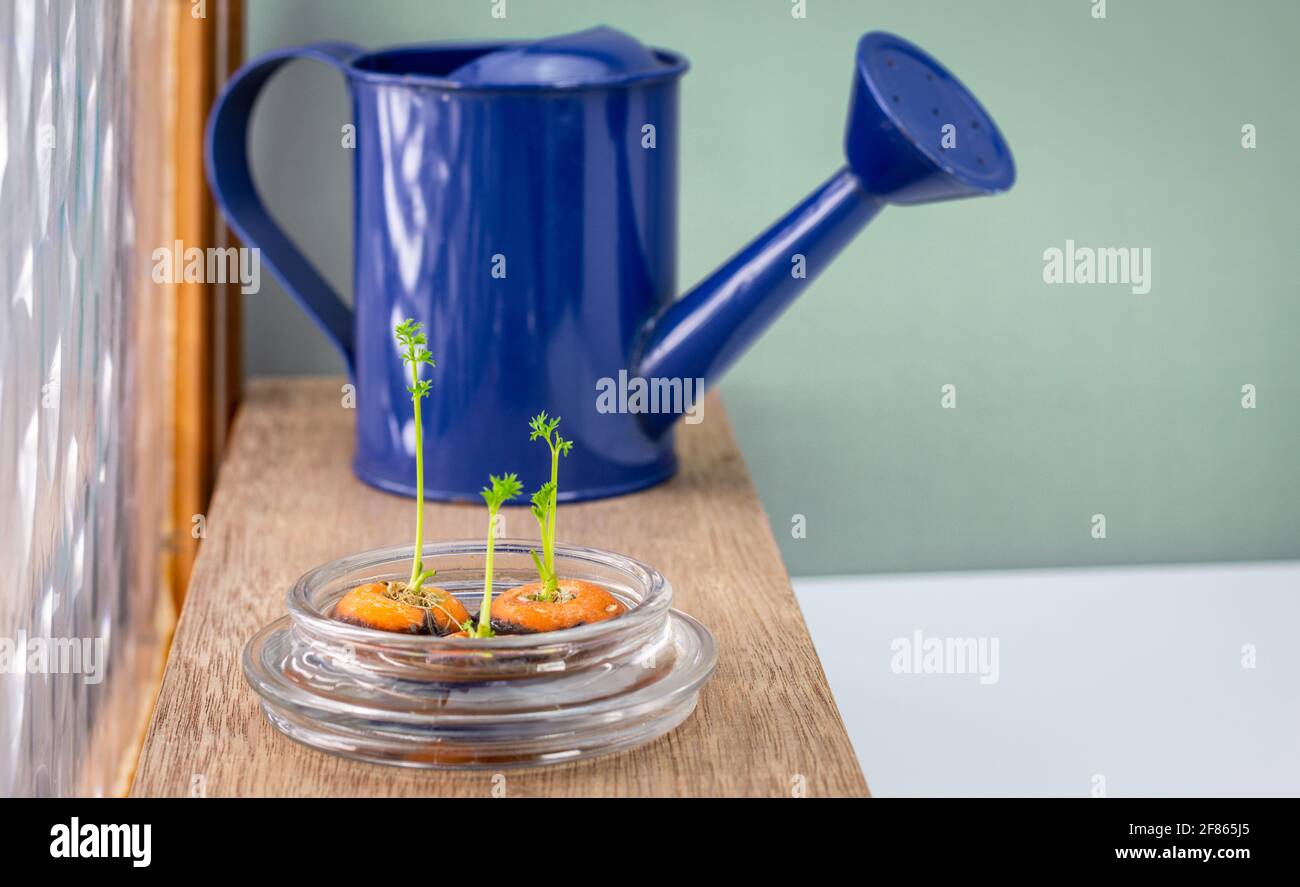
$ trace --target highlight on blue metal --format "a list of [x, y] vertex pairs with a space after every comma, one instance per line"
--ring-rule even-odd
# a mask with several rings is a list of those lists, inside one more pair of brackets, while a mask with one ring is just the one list
[[590, 86], [628, 85], [658, 76], [675, 76], [684, 70], [679, 64], [660, 57], [637, 40], [622, 32], [603, 26], [576, 33], [547, 38], [531, 43], [521, 44], [478, 56], [448, 75], [448, 80], [466, 87], [513, 87], [580, 88]]
[[[991, 118], [947, 69], [911, 43], [880, 31], [863, 36], [857, 50], [845, 142], [847, 166], [676, 302], [678, 82], [688, 66], [683, 57], [604, 27], [529, 43], [425, 45], [367, 53], [348, 44], [326, 43], [273, 51], [247, 64], [229, 81], [210, 118], [207, 149], [210, 184], [232, 228], [312, 317], [343, 355], [358, 389], [355, 470], [362, 479], [386, 490], [413, 495], [414, 437], [403, 367], [392, 338], [393, 324], [408, 316], [424, 322], [438, 365], [424, 419], [426, 496], [474, 502], [488, 472], [517, 471], [529, 490], [550, 474], [545, 450], [527, 441], [527, 418], [543, 409], [560, 416], [576, 447], [562, 466], [561, 500], [580, 500], [625, 493], [662, 481], [676, 470], [672, 431], [678, 412], [612, 409], [596, 395], [618, 379], [663, 380], [662, 392], [690, 390], [688, 379], [713, 383], [887, 203], [909, 204], [1004, 191], [1015, 181], [1012, 154]], [[356, 262], [352, 311], [270, 217], [256, 192], [246, 150], [250, 115], [259, 92], [278, 67], [299, 57], [324, 61], [343, 72], [350, 86], [357, 137], [354, 172]], [[800, 256], [804, 276], [791, 272]]]

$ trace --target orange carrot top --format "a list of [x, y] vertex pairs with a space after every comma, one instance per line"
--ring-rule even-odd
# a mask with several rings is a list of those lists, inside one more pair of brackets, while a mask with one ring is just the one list
[[355, 587], [335, 605], [334, 617], [346, 623], [379, 630], [411, 634], [444, 633], [461, 629], [461, 625], [469, 620], [469, 614], [461, 602], [445, 590], [428, 586], [411, 593], [402, 582], [374, 583]]
[[559, 579], [556, 591], [549, 601], [543, 597], [544, 587], [542, 582], [528, 583], [504, 592], [493, 601], [492, 622], [494, 629], [503, 634], [534, 633], [565, 629], [614, 618], [627, 611], [627, 607], [602, 586], [587, 581], [572, 579]]

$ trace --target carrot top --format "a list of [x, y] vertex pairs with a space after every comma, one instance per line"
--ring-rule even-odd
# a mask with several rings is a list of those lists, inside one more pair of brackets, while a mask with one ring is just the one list
[[407, 586], [408, 591], [417, 592], [425, 581], [435, 574], [434, 570], [424, 571], [422, 562], [424, 502], [422, 428], [420, 400], [428, 394], [431, 387], [431, 381], [420, 379], [420, 370], [422, 365], [437, 366], [426, 346], [427, 340], [422, 330], [424, 325], [409, 318], [395, 326], [396, 341], [402, 349], [402, 360], [410, 368], [412, 384], [406, 388], [412, 397], [415, 443], [416, 479], [416, 498], [417, 510], [415, 543], [411, 574]]
[[[482, 638], [492, 637], [491, 612], [494, 559], [494, 545], [497, 515], [502, 504], [520, 493], [523, 487], [514, 472], [498, 477], [491, 474], [489, 478], [490, 484], [480, 492], [488, 508], [489, 514], [483, 601], [472, 636]], [[467, 620], [464, 628], [468, 631], [470, 626]]]
[[556, 515], [558, 507], [558, 472], [559, 456], [569, 454], [573, 441], [564, 439], [558, 432], [559, 417], [549, 418], [546, 412], [542, 411], [530, 421], [530, 440], [543, 440], [549, 448], [551, 456], [551, 478], [532, 495], [532, 513], [539, 525], [544, 553], [540, 557], [535, 550], [530, 552], [538, 571], [542, 586], [539, 599], [549, 602], [554, 600], [558, 590], [558, 579], [555, 568], [555, 543]]

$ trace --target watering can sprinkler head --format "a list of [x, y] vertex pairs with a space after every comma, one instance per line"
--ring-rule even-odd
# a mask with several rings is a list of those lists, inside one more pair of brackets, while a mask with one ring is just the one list
[[1015, 166], [1010, 150], [991, 117], [969, 91], [942, 64], [910, 42], [882, 31], [864, 34], [857, 47], [854, 76], [845, 141], [845, 151], [849, 166], [869, 193], [888, 203], [913, 204], [997, 193], [1009, 189], [1015, 181]]
[[[641, 378], [700, 379], [710, 386], [785, 309], [829, 262], [887, 204], [916, 204], [1002, 192], [1014, 185], [1015, 167], [1011, 152], [991, 116], [950, 71], [918, 46], [889, 33], [872, 32], [862, 36], [857, 47], [845, 142], [846, 164], [803, 201], [656, 318], [643, 335], [634, 367]], [[673, 416], [650, 412], [642, 417], [647, 434], [659, 435], [672, 425]]]

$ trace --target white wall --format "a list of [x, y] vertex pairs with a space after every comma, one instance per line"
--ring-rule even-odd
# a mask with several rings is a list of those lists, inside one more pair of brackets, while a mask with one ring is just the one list
[[[1098, 775], [1108, 796], [1300, 795], [1300, 653], [1296, 641], [1300, 617], [1300, 562], [1250, 565], [928, 574], [795, 579], [796, 591], [869, 785], [877, 796], [926, 795], [1091, 795]], [[978, 674], [897, 674], [891, 668], [895, 638], [912, 638], [918, 628], [924, 637], [997, 639], [997, 681], [981, 685]], [[1242, 667], [1246, 644], [1255, 648], [1255, 668]]]

